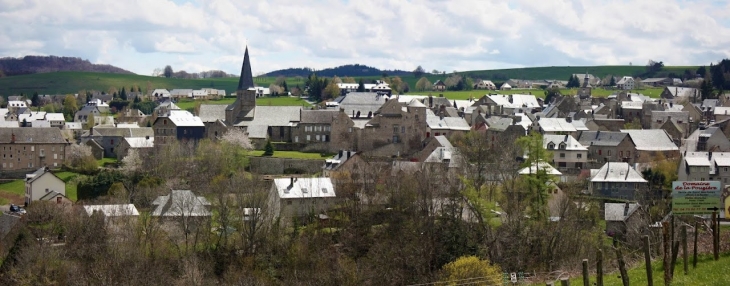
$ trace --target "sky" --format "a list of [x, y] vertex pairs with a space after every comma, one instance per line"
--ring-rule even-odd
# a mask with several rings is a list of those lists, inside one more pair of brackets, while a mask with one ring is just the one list
[[615, 1], [561, 0], [433, 0], [275, 0], [267, 1], [237, 0], [0, 0], [0, 57], [21, 57], [27, 55], [49, 55], [79, 57], [95, 63], [115, 65], [138, 74], [151, 75], [155, 69], [170, 65], [176, 71], [198, 72], [208, 70], [222, 70], [234, 74], [239, 74], [244, 51], [248, 45], [254, 75], [290, 67], [307, 67], [319, 69], [357, 63], [384, 69], [414, 70], [419, 65], [428, 71], [460, 71], [542, 66], [645, 65], [649, 60], [662, 61], [667, 65], [705, 65], [730, 57], [730, 1], [648, 0]]

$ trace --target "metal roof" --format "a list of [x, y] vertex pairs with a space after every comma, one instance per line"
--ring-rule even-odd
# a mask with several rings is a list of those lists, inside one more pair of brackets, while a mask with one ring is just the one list
[[280, 178], [274, 179], [273, 183], [279, 197], [283, 199], [290, 198], [313, 198], [336, 197], [334, 187], [330, 178], [324, 177], [317, 178]]
[[591, 182], [624, 182], [645, 183], [647, 182], [642, 176], [639, 172], [632, 168], [628, 163], [624, 162], [607, 162], [598, 170], [596, 174], [591, 180]]
[[643, 130], [619, 130], [622, 132], [628, 133], [635, 145], [637, 150], [642, 151], [675, 151], [679, 149], [664, 129], [645, 129]]

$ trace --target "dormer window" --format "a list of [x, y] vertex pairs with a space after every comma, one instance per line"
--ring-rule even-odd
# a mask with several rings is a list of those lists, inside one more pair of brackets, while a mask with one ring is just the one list
[[566, 144], [564, 143], [560, 143], [559, 145], [559, 149], [562, 150], [566, 149]]
[[321, 191], [322, 189], [322, 193], [328, 193], [328, 192], [327, 188], [322, 188]]
[[555, 144], [551, 142], [549, 144], [548, 142], [547, 149], [551, 150], [555, 149]]

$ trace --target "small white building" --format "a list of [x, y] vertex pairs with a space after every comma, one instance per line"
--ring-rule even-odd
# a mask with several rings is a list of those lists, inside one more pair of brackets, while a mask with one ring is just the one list
[[66, 189], [65, 182], [51, 172], [45, 167], [43, 167], [30, 174], [26, 174], [25, 185], [25, 201], [26, 205], [30, 204], [32, 201], [45, 200], [52, 200], [57, 199], [59, 203], [66, 197]]
[[139, 216], [139, 212], [133, 204], [113, 204], [109, 205], [84, 205], [84, 208], [88, 216], [94, 215], [94, 212], [98, 212], [102, 213], [106, 217], [111, 217], [134, 216]]

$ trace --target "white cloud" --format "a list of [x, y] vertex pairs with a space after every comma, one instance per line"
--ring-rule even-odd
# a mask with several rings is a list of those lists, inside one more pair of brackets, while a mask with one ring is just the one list
[[336, 0], [312, 1], [279, 0], [263, 1], [209, 0], [181, 4], [166, 0], [126, 1], [75, 0], [0, 0], [0, 16], [5, 24], [0, 30], [0, 56], [17, 56], [32, 54], [75, 56], [119, 66], [141, 74], [148, 74], [155, 68], [170, 64], [177, 70], [185, 69], [192, 72], [208, 69], [220, 69], [238, 74], [245, 46], [250, 45], [254, 73], [289, 67], [312, 67], [317, 69], [346, 64], [359, 63], [386, 69], [411, 69], [420, 64], [426, 69], [457, 70], [507, 68], [525, 66], [566, 65], [642, 64], [650, 59], [661, 60], [670, 65], [706, 64], [730, 56], [730, 32], [730, 4], [676, 0], [620, 1], [559, 0], [541, 1], [520, 0], [515, 2], [491, 0], [417, 1], [381, 0], [340, 1]]

